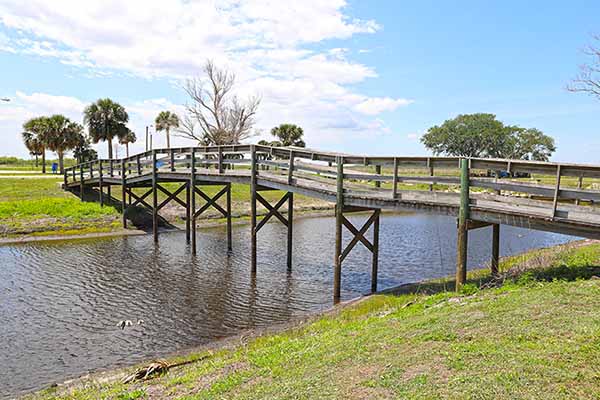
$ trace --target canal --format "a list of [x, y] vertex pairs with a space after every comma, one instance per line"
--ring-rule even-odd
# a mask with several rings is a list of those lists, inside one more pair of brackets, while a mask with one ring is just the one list
[[[258, 273], [253, 279], [250, 273], [250, 237], [248, 226], [235, 227], [233, 233], [234, 253], [227, 257], [225, 232], [222, 228], [198, 231], [198, 254], [192, 258], [183, 232], [161, 234], [159, 246], [155, 246], [151, 236], [123, 237], [1, 246], [0, 251], [0, 362], [0, 398], [7, 398], [93, 371], [132, 364], [236, 334], [245, 329], [265, 327], [332, 307], [332, 293], [334, 238], [334, 219], [327, 217], [297, 219], [294, 225], [294, 264], [291, 273], [285, 267], [286, 230], [281, 224], [268, 224], [259, 232]], [[380, 240], [379, 289], [453, 274], [455, 269], [456, 223], [455, 218], [418, 214], [401, 214], [382, 216]], [[342, 278], [342, 299], [350, 299], [368, 292], [370, 285], [370, 253], [359, 244], [344, 262]], [[575, 238], [566, 236], [503, 226], [501, 232], [501, 256], [520, 253], [529, 249], [564, 243]], [[469, 232], [469, 264], [471, 268], [488, 264], [491, 250], [491, 227]], [[123, 320], [132, 320], [133, 326], [122, 329], [116, 325]], [[366, 217], [352, 216], [353, 221]]]

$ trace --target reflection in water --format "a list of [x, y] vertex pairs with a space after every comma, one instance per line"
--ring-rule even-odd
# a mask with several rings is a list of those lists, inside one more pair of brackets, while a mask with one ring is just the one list
[[[332, 264], [334, 245], [334, 223], [332, 218], [299, 219], [294, 225], [294, 269], [289, 273], [285, 266], [286, 230], [281, 224], [268, 224], [259, 233], [258, 272], [252, 277], [249, 259], [249, 229], [242, 227], [234, 231], [234, 254], [227, 257], [225, 231], [221, 229], [198, 232], [198, 256], [192, 257], [183, 233], [162, 234], [157, 247], [149, 236], [28, 244], [0, 247], [0, 364], [11, 366], [0, 370], [0, 394], [8, 396], [103, 368], [130, 364], [234, 334], [244, 329], [267, 326], [332, 306]], [[453, 274], [455, 260], [456, 224], [454, 219], [429, 215], [396, 215], [382, 217], [380, 240], [379, 288]], [[368, 291], [370, 287], [370, 253], [359, 244], [343, 263], [342, 298], [347, 299]], [[502, 226], [501, 246], [503, 255], [518, 253], [528, 249], [567, 242], [569, 237]], [[491, 250], [491, 227], [470, 232], [469, 249], [469, 266], [487, 264]], [[121, 330], [116, 325], [120, 320], [141, 320], [146, 323]], [[357, 215], [352, 220], [365, 218]]]

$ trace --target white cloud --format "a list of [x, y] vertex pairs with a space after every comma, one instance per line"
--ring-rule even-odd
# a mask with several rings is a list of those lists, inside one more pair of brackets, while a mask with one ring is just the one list
[[388, 97], [371, 97], [373, 98], [368, 98], [362, 101], [355, 106], [356, 111], [368, 115], [376, 115], [381, 113], [385, 111], [393, 111], [399, 107], [408, 105], [412, 103], [412, 100], [404, 99], [396, 99]]
[[[372, 67], [348, 59], [350, 51], [344, 47], [316, 50], [311, 45], [334, 39], [348, 39], [357, 34], [373, 34], [382, 28], [374, 20], [359, 20], [346, 14], [346, 0], [271, 1], [267, 0], [214, 0], [196, 1], [130, 0], [125, 2], [114, 0], [91, 1], [59, 0], [52, 1], [30, 0], [23, 2], [0, 0], [0, 24], [8, 29], [9, 36], [0, 37], [0, 52], [10, 48], [17, 52], [56, 59], [63, 63], [84, 68], [86, 74], [129, 73], [148, 78], [161, 78], [176, 80], [199, 74], [206, 59], [211, 58], [236, 73], [240, 95], [260, 94], [263, 100], [258, 117], [258, 127], [265, 130], [284, 121], [303, 125], [310, 145], [326, 145], [349, 135], [374, 131], [385, 132], [385, 124], [374, 118], [379, 114], [409, 104], [410, 100], [393, 97], [368, 97], [357, 92], [349, 86], [378, 76]], [[148, 100], [139, 104], [131, 104], [133, 114], [149, 117], [158, 100]], [[27, 101], [33, 107], [33, 98]]]

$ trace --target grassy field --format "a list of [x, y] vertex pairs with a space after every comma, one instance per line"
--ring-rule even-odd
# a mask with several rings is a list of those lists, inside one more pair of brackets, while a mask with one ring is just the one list
[[[87, 191], [84, 203], [79, 199], [78, 194], [64, 191], [61, 187], [62, 177], [49, 178], [27, 177], [0, 177], [0, 237], [20, 236], [24, 234], [43, 235], [55, 235], [102, 232], [120, 229], [120, 206], [121, 186], [112, 187], [113, 201], [101, 207], [98, 201], [98, 192]], [[243, 217], [249, 215], [250, 207], [250, 193], [248, 185], [232, 185], [232, 214], [236, 217]], [[295, 209], [304, 211], [327, 208], [328, 204], [307, 197], [296, 195], [295, 200]], [[171, 223], [181, 223], [185, 217], [185, 209], [174, 204], [161, 210], [161, 214]], [[274, 204], [283, 194], [278, 191], [268, 191], [263, 193], [264, 197]], [[222, 188], [215, 186], [201, 187], [210, 196], [214, 195]], [[222, 215], [212, 209], [201, 216], [203, 218], [218, 218]], [[162, 185], [169, 190], [174, 191], [178, 188], [179, 184], [167, 183]], [[147, 189], [139, 188], [134, 191], [141, 196]], [[158, 197], [159, 203], [167, 197], [160, 191]], [[198, 207], [204, 204], [204, 200], [197, 198]], [[224, 206], [225, 196], [224, 195], [218, 202]], [[259, 206], [259, 213], [263, 214], [267, 211]], [[178, 196], [185, 201], [185, 191]], [[141, 220], [142, 225], [149, 222]]]
[[472, 275], [462, 294], [439, 291], [451, 282], [443, 280], [405, 288], [402, 294], [377, 295], [286, 331], [242, 340], [221, 349], [200, 351], [170, 361], [196, 360], [191, 364], [173, 368], [166, 374], [147, 381], [124, 385], [120, 380], [134, 369], [120, 372], [101, 382], [88, 379], [74, 386], [54, 388], [32, 395], [30, 399], [370, 399], [598, 399], [600, 394], [600, 278], [600, 244], [594, 243], [537, 251], [502, 262], [503, 279], [492, 280], [480, 270]]

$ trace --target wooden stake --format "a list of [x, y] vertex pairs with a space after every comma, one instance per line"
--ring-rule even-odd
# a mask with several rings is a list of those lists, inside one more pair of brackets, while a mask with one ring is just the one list
[[372, 267], [371, 286], [371, 290], [374, 294], [377, 290], [378, 280], [378, 265], [379, 243], [379, 234], [380, 214], [380, 210], [376, 209], [374, 212], [376, 215], [373, 227], [373, 232]]

